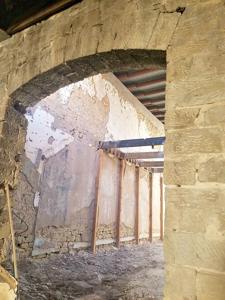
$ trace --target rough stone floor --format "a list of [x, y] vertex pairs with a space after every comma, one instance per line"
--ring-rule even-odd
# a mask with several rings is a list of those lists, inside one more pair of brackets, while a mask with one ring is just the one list
[[54, 300], [81, 299], [80, 300], [132, 300], [141, 299], [162, 300], [164, 277], [164, 270], [162, 247], [162, 243], [156, 243], [140, 245], [128, 245], [121, 247], [119, 251], [115, 248], [106, 250], [98, 250], [96, 256], [85, 251], [81, 251], [74, 254], [67, 254], [53, 255], [47, 258], [37, 259], [25, 259], [19, 263], [20, 279], [20, 300], [45, 300], [49, 299]]

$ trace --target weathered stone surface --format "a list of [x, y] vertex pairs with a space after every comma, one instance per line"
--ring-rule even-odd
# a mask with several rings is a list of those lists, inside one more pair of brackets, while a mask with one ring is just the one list
[[180, 13], [168, 14], [164, 14], [160, 13], [156, 22], [148, 47], [150, 49], [160, 49], [166, 50], [168, 46], [169, 45], [173, 34], [179, 21], [180, 15], [181, 17]]
[[166, 284], [166, 287], [164, 291], [166, 299], [173, 300], [180, 300], [181, 294], [184, 299], [192, 300], [196, 300], [196, 271], [186, 266], [170, 265], [168, 265], [167, 270], [166, 276], [166, 280], [168, 280], [168, 282], [176, 282], [176, 284], [172, 285]]
[[225, 274], [223, 273], [215, 272], [211, 272], [208, 270], [203, 270], [205, 269], [201, 270], [197, 273], [196, 292], [197, 298], [200, 300], [212, 300], [216, 299], [218, 300], [222, 300], [224, 299], [225, 291], [225, 284], [224, 286], [225, 278]]
[[[197, 106], [204, 113], [196, 123], [193, 115], [184, 114], [184, 121], [181, 116], [171, 116], [170, 131], [167, 135], [166, 152], [166, 160], [174, 155], [180, 162], [184, 155], [218, 153], [224, 152], [224, 131], [218, 128], [223, 121], [223, 113], [216, 109], [206, 112], [204, 105], [214, 103], [218, 104], [225, 101], [224, 50], [225, 46], [224, 15], [225, 9], [223, 1], [192, 0], [140, 1], [88, 1], [88, 0], [16, 35], [0, 44], [1, 82], [7, 83], [7, 96], [4, 101], [8, 102], [8, 95], [36, 76], [33, 83], [41, 88], [46, 87], [46, 94], [53, 92], [60, 86], [97, 72], [142, 67], [150, 67], [156, 63], [165, 64], [165, 56], [161, 57], [152, 52], [150, 56], [144, 49], [160, 48], [167, 49], [167, 60], [168, 64], [166, 105], [169, 113], [176, 107], [188, 108]], [[176, 265], [173, 275], [167, 277], [165, 300], [196, 299], [205, 300], [224, 299], [224, 285], [222, 279], [213, 276], [215, 269], [220, 270], [223, 266], [225, 254], [222, 248], [223, 222], [223, 214], [218, 212], [213, 203], [223, 210], [224, 206], [220, 193], [214, 190], [217, 186], [219, 173], [215, 169], [218, 165], [215, 160], [211, 165], [212, 177], [205, 175], [206, 165], [200, 165], [199, 180], [211, 180], [212, 193], [204, 191], [193, 197], [182, 196], [176, 189], [174, 198], [190, 205], [200, 207], [202, 211], [199, 216], [204, 220], [202, 227], [197, 224], [198, 220], [192, 224], [186, 221], [188, 215], [197, 211], [193, 208], [177, 224], [186, 230], [199, 230], [206, 228], [206, 233], [198, 233], [199, 239], [195, 233], [173, 232], [174, 236], [170, 236], [170, 224], [166, 229], [165, 252]], [[13, 160], [14, 152], [11, 145], [5, 148], [7, 143], [17, 144], [15, 136], [6, 129], [8, 142], [1, 140], [1, 160], [0, 173], [2, 177], [14, 179], [16, 166]], [[178, 263], [182, 269], [186, 263], [190, 264], [192, 270], [201, 265], [201, 259], [210, 270], [209, 275], [200, 277], [197, 281], [197, 292], [195, 292], [196, 280], [194, 274], [184, 271], [180, 272], [176, 270]], [[209, 217], [208, 210], [204, 210], [204, 204], [213, 206], [210, 216], [211, 227], [204, 221]], [[178, 7], [187, 7], [179, 19], [176, 11]], [[123, 60], [124, 56], [125, 49], [129, 49], [129, 59]], [[185, 129], [191, 126], [208, 126], [208, 128]], [[177, 214], [189, 210], [177, 207]], [[167, 224], [173, 216], [168, 212], [166, 219]], [[35, 94], [36, 102], [41, 94], [36, 89]], [[79, 57], [83, 67], [73, 61]], [[203, 183], [197, 183], [196, 189], [202, 189]], [[52, 75], [52, 72], [62, 72], [60, 76]], [[1, 119], [6, 119], [4, 110], [1, 114]], [[83, 61], [80, 57], [91, 55]], [[120, 49], [119, 54], [110, 50]], [[134, 48], [144, 50], [131, 52]], [[178, 279], [181, 285], [174, 286]], [[31, 93], [26, 98], [33, 98]], [[168, 32], [166, 24], [169, 19]], [[214, 234], [217, 240], [213, 243]], [[12, 133], [16, 131], [12, 125]], [[62, 68], [66, 63], [68, 68]], [[169, 196], [169, 202], [174, 200]], [[203, 198], [204, 192], [208, 197]], [[194, 193], [189, 189], [190, 195]], [[98, 51], [98, 56], [93, 56]], [[5, 109], [4, 104], [1, 109]]]
[[179, 161], [171, 161], [167, 160], [164, 165], [165, 169], [164, 174], [164, 180], [165, 184], [170, 185], [191, 185], [195, 184], [196, 178], [195, 158], [191, 158], [193, 159], [186, 159]]
[[225, 123], [225, 105], [223, 104], [219, 104], [221, 105], [211, 105], [204, 107], [203, 108], [200, 117], [200, 121], [197, 123], [201, 123], [199, 124], [205, 126], [224, 125]]
[[167, 137], [165, 148], [165, 152], [168, 156], [172, 155], [183, 154], [206, 153], [219, 153], [223, 152], [222, 130], [215, 128], [199, 128], [191, 129], [168, 132]]
[[0, 29], [0, 42], [1, 42], [9, 38], [9, 35], [4, 31]]
[[208, 185], [204, 185], [200, 187], [195, 186], [191, 187], [170, 187], [166, 189], [166, 196], [169, 202], [169, 203], [173, 204], [178, 207], [180, 206], [183, 207], [185, 206], [188, 207], [200, 209], [203, 209], [203, 207], [208, 208], [211, 210], [216, 210], [217, 214], [219, 212], [225, 213], [225, 201], [224, 203], [225, 192], [223, 188], [207, 186]]
[[225, 183], [225, 170], [223, 167], [225, 163], [225, 159], [222, 157], [213, 157], [204, 162], [200, 164], [198, 174], [198, 178], [200, 182], [218, 182]]
[[165, 118], [166, 129], [169, 130], [180, 129], [192, 127], [195, 127], [200, 110], [199, 108], [182, 108], [178, 109], [175, 109], [171, 111], [166, 111]]

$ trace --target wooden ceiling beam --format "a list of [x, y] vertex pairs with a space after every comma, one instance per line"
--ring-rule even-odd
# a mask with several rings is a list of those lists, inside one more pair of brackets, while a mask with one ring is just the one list
[[124, 158], [127, 159], [149, 159], [160, 158], [164, 158], [164, 153], [162, 152], [135, 152], [133, 153], [125, 153]]
[[23, 19], [17, 22], [11, 26], [7, 29], [7, 33], [11, 35], [35, 24], [51, 16], [68, 7], [78, 3], [82, 1], [83, 0], [61, 0], [46, 7]]

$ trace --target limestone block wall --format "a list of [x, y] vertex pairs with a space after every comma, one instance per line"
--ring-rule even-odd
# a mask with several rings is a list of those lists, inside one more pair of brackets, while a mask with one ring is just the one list
[[[166, 106], [167, 110], [166, 117], [166, 141], [165, 154], [166, 158], [164, 178], [167, 185], [166, 194], [166, 225], [165, 250], [167, 275], [166, 280], [165, 299], [199, 299], [203, 300], [224, 299], [225, 295], [225, 255], [224, 248], [225, 244], [224, 191], [223, 169], [224, 145], [224, 78], [224, 37], [225, 33], [223, 29], [225, 22], [224, 16], [225, 10], [224, 3], [220, 1], [191, 1], [197, 5], [187, 6], [174, 35], [172, 43], [167, 52], [168, 58], [168, 77]], [[172, 285], [173, 281], [178, 283]]]
[[[90, 247], [90, 242], [94, 216], [95, 186], [98, 158], [97, 146], [100, 140], [110, 140], [164, 135], [164, 127], [121, 83], [114, 75], [109, 73], [104, 75], [97, 75], [66, 87], [58, 91], [27, 110], [26, 117], [28, 123], [25, 147], [24, 165], [20, 174], [20, 180], [14, 194], [14, 220], [17, 236], [17, 246], [27, 253], [40, 254], [59, 251], [64, 252], [80, 247]], [[97, 235], [98, 240], [115, 239], [115, 232], [118, 209], [119, 163], [118, 159], [105, 155], [103, 171], [101, 176], [100, 193], [99, 225]], [[135, 165], [125, 168], [125, 179], [127, 175], [126, 169], [131, 171], [124, 188], [124, 209], [122, 223], [123, 237], [134, 237], [134, 227], [136, 207], [135, 190]], [[143, 237], [148, 237], [149, 221], [149, 191], [148, 172], [142, 169], [140, 179], [140, 203], [147, 207], [142, 209], [140, 215]], [[159, 219], [159, 211], [157, 210], [156, 224]], [[159, 195], [155, 202], [157, 207], [159, 200]], [[158, 226], [155, 234], [160, 235]], [[149, 147], [141, 151], [149, 151]], [[158, 183], [156, 190], [160, 188]], [[132, 213], [127, 212], [132, 209]]]
[[[0, 43], [1, 78], [0, 83], [0, 130], [1, 134], [0, 163], [0, 182], [8, 181], [14, 185], [18, 163], [15, 159], [16, 154], [22, 151], [24, 144], [22, 136], [23, 126], [20, 118], [16, 119], [23, 107], [40, 100], [60, 87], [88, 76], [101, 72], [132, 68], [140, 69], [157, 63], [165, 66], [165, 50], [167, 59], [166, 132], [165, 174], [167, 187], [166, 198], [165, 250], [166, 262], [166, 275], [165, 300], [191, 299], [212, 300], [224, 300], [225, 289], [224, 248], [224, 185], [222, 164], [224, 160], [224, 39], [224, 0], [218, 0], [149, 0], [99, 1], [87, 0], [67, 10]], [[14, 99], [21, 99], [12, 105]]]

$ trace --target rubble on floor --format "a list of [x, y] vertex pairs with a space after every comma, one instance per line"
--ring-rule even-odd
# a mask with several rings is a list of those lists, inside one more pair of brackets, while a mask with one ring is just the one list
[[26, 258], [19, 262], [19, 300], [68, 300], [72, 299], [83, 300], [134, 300], [138, 299], [153, 300], [161, 300], [163, 297], [164, 269], [162, 243], [157, 242], [140, 245], [130, 245], [122, 246], [119, 250], [115, 248], [105, 249], [99, 249], [96, 256], [86, 251], [81, 251], [71, 254], [64, 254], [52, 255], [48, 257], [39, 259]]

